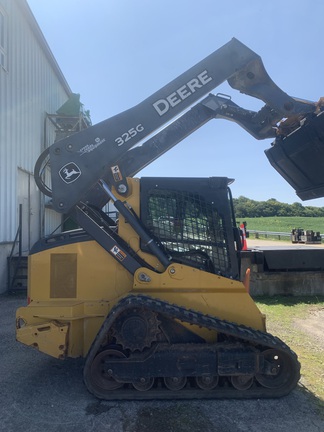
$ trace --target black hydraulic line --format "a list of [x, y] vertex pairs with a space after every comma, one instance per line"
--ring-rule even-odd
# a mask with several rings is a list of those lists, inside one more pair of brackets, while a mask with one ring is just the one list
[[44, 173], [47, 165], [48, 167], [49, 165], [49, 149], [47, 148], [38, 158], [35, 165], [34, 172], [34, 178], [37, 185], [40, 191], [46, 195], [51, 197], [52, 195], [52, 191], [50, 187], [45, 183], [44, 178]]
[[114, 205], [119, 212], [132, 227], [146, 245], [161, 263], [163, 266], [167, 267], [169, 266], [171, 257], [169, 257], [162, 251], [158, 245], [154, 240], [141, 225], [137, 218], [132, 214], [130, 205], [116, 198], [111, 191], [106, 183], [102, 180], [100, 180], [99, 183], [105, 192], [113, 202]]
[[82, 207], [78, 205], [75, 208], [76, 217], [77, 221], [85, 230], [89, 234], [115, 259], [125, 268], [133, 275], [139, 268], [143, 266], [141, 262], [137, 261], [132, 255], [128, 249], [122, 245], [108, 232], [93, 219]]

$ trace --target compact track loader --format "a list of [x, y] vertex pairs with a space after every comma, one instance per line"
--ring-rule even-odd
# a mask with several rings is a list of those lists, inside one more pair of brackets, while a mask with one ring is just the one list
[[[17, 340], [57, 358], [84, 357], [84, 382], [91, 393], [103, 399], [248, 398], [278, 397], [288, 394], [296, 385], [300, 376], [300, 367], [296, 354], [282, 341], [266, 331], [265, 319], [249, 294], [248, 274], [240, 275], [241, 237], [235, 219], [229, 186], [232, 180], [224, 177], [200, 178], [135, 178], [139, 171], [211, 119], [223, 118], [236, 122], [257, 139], [274, 138], [273, 144], [266, 154], [272, 164], [295, 189], [302, 199], [323, 196], [324, 118], [320, 103], [309, 102], [290, 97], [276, 86], [266, 73], [260, 57], [235, 38], [138, 105], [101, 123], [54, 143], [37, 159], [35, 177], [40, 191], [51, 197], [53, 209], [74, 219], [80, 228], [41, 239], [33, 247], [29, 255], [28, 305], [17, 310]], [[243, 109], [226, 96], [209, 92], [226, 79], [234, 89], [265, 101], [264, 107], [258, 112]], [[110, 201], [119, 215], [114, 219], [103, 210]]]

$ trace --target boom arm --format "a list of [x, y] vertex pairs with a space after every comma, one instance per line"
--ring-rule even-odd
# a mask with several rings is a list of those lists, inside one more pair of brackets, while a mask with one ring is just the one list
[[[104, 205], [108, 200], [98, 183], [101, 178], [110, 185], [115, 184], [119, 193], [127, 193], [126, 176], [133, 175], [206, 122], [212, 118], [227, 118], [238, 123], [258, 139], [274, 137], [277, 123], [284, 118], [304, 116], [315, 111], [315, 104], [294, 99], [286, 94], [275, 85], [266, 72], [259, 56], [236, 39], [232, 40], [158, 91], [133, 108], [67, 138], [55, 143], [40, 156], [35, 169], [35, 178], [38, 185], [43, 192], [51, 196], [54, 209], [59, 212], [68, 213], [81, 201], [88, 201], [90, 196], [94, 204]], [[257, 113], [240, 108], [229, 99], [222, 96], [210, 95], [197, 105], [192, 106], [225, 80], [235, 89], [263, 100], [267, 104]], [[51, 169], [51, 189], [45, 186], [42, 180], [42, 173], [44, 162], [49, 160]], [[166, 125], [165, 129], [159, 132], [152, 138], [146, 138]], [[135, 146], [141, 142], [145, 143], [141, 146]], [[193, 106], [189, 112], [184, 111]]]

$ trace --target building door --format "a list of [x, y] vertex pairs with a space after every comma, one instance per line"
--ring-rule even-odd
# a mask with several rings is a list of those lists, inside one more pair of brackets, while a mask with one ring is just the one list
[[32, 246], [40, 237], [40, 199], [39, 192], [37, 188], [32, 174], [21, 169], [18, 169], [17, 207], [17, 212], [19, 208], [19, 204], [22, 204], [22, 252], [28, 252]]

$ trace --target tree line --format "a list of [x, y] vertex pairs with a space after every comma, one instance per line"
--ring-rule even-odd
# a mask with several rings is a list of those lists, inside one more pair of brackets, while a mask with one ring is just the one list
[[301, 203], [296, 202], [292, 204], [282, 203], [273, 198], [266, 201], [257, 201], [241, 196], [237, 198], [233, 198], [234, 209], [237, 218], [260, 217], [275, 217], [273, 216], [290, 217], [294, 216], [301, 217], [324, 217], [324, 207], [303, 206]]

